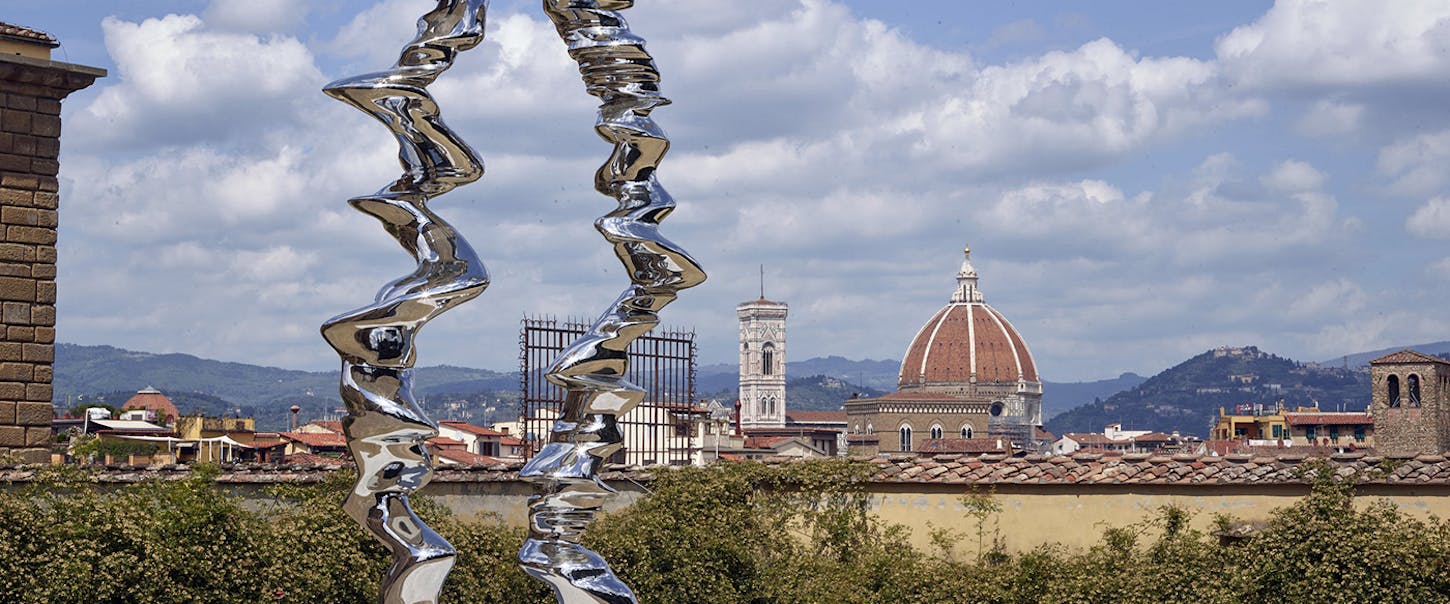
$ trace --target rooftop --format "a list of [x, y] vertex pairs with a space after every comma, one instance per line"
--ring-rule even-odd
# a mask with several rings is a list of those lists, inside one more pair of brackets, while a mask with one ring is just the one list
[[22, 39], [26, 41], [42, 43], [52, 47], [58, 46], [56, 38], [52, 35], [42, 31], [27, 27], [4, 22], [0, 22], [0, 36]]
[[[904, 455], [850, 458], [874, 466], [871, 483], [919, 483], [967, 485], [1306, 485], [1312, 480], [1303, 470], [1305, 463], [1314, 459], [1324, 460], [1342, 476], [1359, 475], [1359, 484], [1450, 486], [1450, 460], [1441, 455], [1422, 455], [1411, 458], [1390, 458], [1357, 452], [1321, 456], [1233, 454], [1222, 456], [1126, 454], [1119, 456], [1080, 452], [1071, 456], [1029, 455], [1025, 457], [945, 455], [929, 458]], [[302, 463], [223, 465], [217, 483], [321, 482], [336, 468], [339, 460], [317, 456], [290, 455], [286, 459]], [[437, 469], [433, 482], [451, 483], [517, 481], [522, 462], [506, 462], [492, 465]], [[189, 466], [172, 464], [153, 466], [107, 466], [97, 477], [102, 483], [129, 483], [152, 479], [182, 479], [191, 474]], [[607, 464], [601, 473], [601, 479], [648, 481], [652, 473], [671, 469]], [[28, 483], [35, 475], [35, 466], [4, 466], [0, 468], [0, 481]], [[771, 465], [802, 463], [799, 458], [772, 456], [761, 461]]]

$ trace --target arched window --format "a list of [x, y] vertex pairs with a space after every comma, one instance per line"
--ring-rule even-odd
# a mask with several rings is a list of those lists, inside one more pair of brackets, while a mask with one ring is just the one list
[[933, 424], [930, 429], [931, 439], [941, 439], [943, 435], [943, 431], [941, 425]]
[[1387, 379], [1388, 401], [1390, 407], [1399, 407], [1401, 402], [1400, 399], [1400, 386], [1398, 377], [1395, 375], [1389, 375]]
[[965, 439], [969, 439], [973, 437], [973, 429], [969, 426], [963, 426], [960, 431], [961, 438]]
[[765, 375], [773, 375], [774, 353], [774, 347], [772, 343], [768, 342], [763, 345], [761, 373]]
[[1413, 407], [1421, 407], [1421, 394], [1420, 379], [1417, 374], [1410, 374], [1407, 380], [1409, 404]]
[[908, 452], [912, 451], [912, 428], [908, 425], [904, 425], [899, 430], [899, 450], [902, 452]]

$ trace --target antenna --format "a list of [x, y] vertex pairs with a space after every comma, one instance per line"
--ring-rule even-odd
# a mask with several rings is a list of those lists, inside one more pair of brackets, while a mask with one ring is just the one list
[[764, 300], [764, 278], [763, 263], [760, 266], [760, 298]]

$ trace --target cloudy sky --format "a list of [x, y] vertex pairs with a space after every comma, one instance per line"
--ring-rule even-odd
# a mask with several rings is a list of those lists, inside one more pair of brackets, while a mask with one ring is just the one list
[[[712, 278], [667, 309], [665, 323], [698, 330], [702, 362], [734, 362], [734, 304], [758, 296], [758, 266], [765, 264], [766, 296], [790, 303], [790, 357], [899, 358], [916, 329], [949, 297], [963, 244], [970, 243], [987, 300], [1016, 323], [1049, 380], [1094, 379], [1129, 371], [1152, 373], [1212, 346], [1252, 344], [1296, 359], [1317, 360], [1377, 347], [1450, 339], [1450, 109], [1450, 3], [1439, 1], [1001, 2], [838, 0], [648, 0], [626, 13], [655, 56], [674, 104], [654, 114], [675, 141], [659, 177], [681, 203], [664, 230], [700, 258]], [[104, 67], [111, 75], [64, 101], [59, 339], [305, 369], [331, 368], [337, 359], [315, 332], [323, 318], [367, 302], [380, 284], [411, 269], [411, 259], [344, 199], [375, 190], [399, 174], [386, 129], [318, 91], [329, 80], [390, 65], [428, 0], [7, 1], [2, 18], [56, 34], [56, 59]], [[624, 286], [622, 270], [590, 223], [613, 203], [589, 189], [592, 172], [609, 150], [591, 131], [594, 104], [535, 2], [495, 0], [486, 40], [433, 86], [447, 119], [486, 159], [486, 177], [433, 203], [474, 243], [495, 279], [484, 296], [433, 321], [420, 338], [420, 362], [508, 369], [516, 366], [518, 321], [525, 314], [594, 315]]]

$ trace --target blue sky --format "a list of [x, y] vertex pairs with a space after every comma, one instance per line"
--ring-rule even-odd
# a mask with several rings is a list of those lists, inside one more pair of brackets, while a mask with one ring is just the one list
[[[1444, 301], [1450, 292], [1450, 66], [1450, 3], [1359, 1], [1003, 3], [764, 0], [736, 3], [674, 0], [642, 3], [625, 14], [657, 58], [672, 105], [655, 114], [676, 143], [658, 174], [681, 204], [664, 230], [699, 257], [712, 278], [666, 310], [665, 323], [696, 328], [703, 362], [734, 362], [734, 304], [757, 295], [757, 266], [766, 265], [767, 296], [791, 303], [790, 357], [899, 358], [918, 327], [948, 298], [963, 243], [970, 243], [986, 297], [1025, 335], [1046, 379], [1061, 381], [1154, 372], [1214, 345], [1250, 345], [1308, 361], [1385, 346], [1450, 339]], [[59, 326], [61, 340], [311, 369], [336, 363], [315, 327], [332, 314], [360, 305], [411, 263], [367, 218], [346, 208], [345, 198], [377, 189], [398, 174], [386, 130], [317, 92], [330, 79], [387, 66], [431, 3], [251, 0], [112, 2], [0, 2], [5, 20], [53, 32], [63, 43], [55, 58], [109, 68], [111, 76], [64, 101]], [[625, 284], [620, 268], [589, 224], [612, 203], [588, 189], [591, 173], [609, 149], [591, 133], [593, 105], [534, 2], [498, 1], [491, 8], [488, 39], [434, 85], [446, 118], [485, 158], [487, 176], [433, 202], [475, 245], [495, 278], [489, 292], [431, 323], [420, 338], [420, 363], [512, 368], [522, 314], [593, 315]]]

